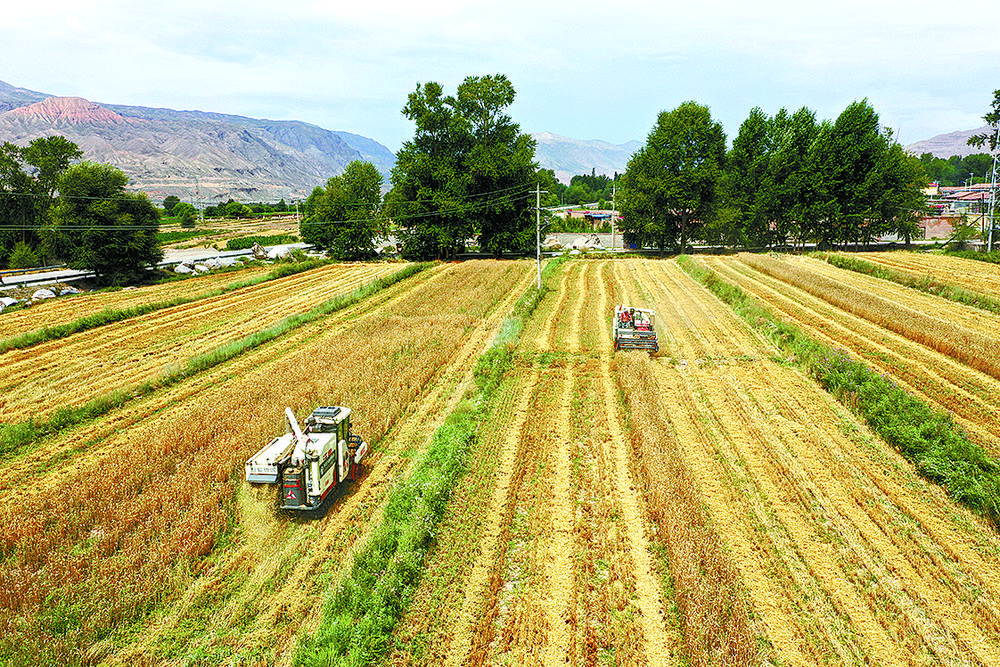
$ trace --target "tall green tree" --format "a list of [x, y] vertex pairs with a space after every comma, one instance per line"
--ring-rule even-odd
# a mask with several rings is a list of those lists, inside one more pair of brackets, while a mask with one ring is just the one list
[[823, 126], [815, 144], [815, 162], [820, 171], [819, 191], [820, 199], [820, 212], [811, 231], [823, 247], [828, 247], [837, 242], [857, 242], [863, 236], [872, 232], [869, 224], [871, 211], [876, 195], [874, 174], [885, 145], [880, 129], [878, 115], [865, 98], [851, 104], [841, 113], [833, 124]]
[[375, 243], [378, 237], [387, 232], [387, 226], [381, 215], [381, 197], [382, 176], [370, 162], [352, 161], [341, 175], [329, 178], [325, 188], [316, 188], [310, 196], [306, 206], [308, 213], [300, 222], [300, 236], [305, 241], [329, 250], [339, 260], [356, 260], [369, 258], [375, 254]]
[[994, 129], [992, 131], [970, 137], [967, 143], [977, 147], [988, 145], [991, 153], [997, 151], [1000, 146], [1000, 138], [997, 133], [997, 128], [1000, 127], [1000, 89], [994, 92], [994, 99], [992, 103], [992, 110], [983, 116], [983, 120]]
[[33, 181], [24, 169], [22, 149], [14, 144], [6, 142], [0, 148], [0, 262], [6, 263], [9, 259], [10, 254], [18, 243], [26, 243], [30, 247], [37, 246], [39, 224], [34, 185]]
[[685, 251], [691, 227], [711, 220], [717, 211], [718, 197], [717, 192], [725, 157], [725, 136], [720, 123], [713, 121], [708, 107], [689, 101], [670, 111], [661, 112], [643, 147], [633, 155], [621, 180], [618, 207], [622, 214], [621, 228], [628, 239], [658, 247], [662, 252], [668, 247], [676, 247], [681, 253]]
[[504, 74], [466, 77], [454, 96], [446, 96], [440, 84], [433, 82], [418, 86], [409, 96], [402, 113], [416, 124], [415, 137], [403, 144], [391, 174], [392, 189], [386, 199], [387, 212], [401, 228], [399, 232], [407, 256], [434, 257], [453, 256], [461, 246], [476, 233], [480, 233], [480, 247], [497, 255], [529, 247], [532, 236], [528, 191], [535, 181], [534, 142], [505, 112], [515, 99], [514, 87]]
[[747, 118], [741, 125], [732, 147], [728, 152], [720, 186], [725, 206], [731, 210], [727, 223], [730, 231], [723, 235], [730, 242], [738, 240], [743, 243], [758, 247], [771, 245], [771, 211], [768, 205], [773, 186], [771, 179], [770, 160], [775, 147], [774, 122], [758, 107], [754, 107]]
[[32, 140], [23, 150], [24, 161], [36, 169], [35, 177], [40, 187], [40, 191], [50, 198], [54, 196], [60, 179], [65, 172], [73, 162], [83, 157], [83, 151], [73, 142], [59, 135]]
[[766, 196], [766, 206], [773, 225], [773, 244], [785, 245], [790, 238], [802, 238], [804, 230], [811, 229], [820, 216], [819, 201], [817, 194], [818, 170], [815, 163], [815, 145], [822, 126], [816, 122], [815, 113], [806, 107], [802, 107], [789, 116], [783, 108], [773, 119], [775, 146], [769, 162], [769, 176], [770, 191]]
[[138, 280], [164, 256], [156, 240], [159, 227], [158, 210], [145, 194], [126, 192], [128, 178], [123, 172], [109, 165], [84, 162], [67, 169], [58, 182], [59, 196], [50, 213], [50, 220], [41, 230], [42, 241], [48, 255], [64, 258], [71, 268], [94, 271], [100, 283], [119, 285]]

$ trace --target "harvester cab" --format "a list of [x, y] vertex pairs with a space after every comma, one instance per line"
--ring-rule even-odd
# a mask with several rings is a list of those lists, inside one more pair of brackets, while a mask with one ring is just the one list
[[282, 494], [281, 507], [285, 509], [307, 510], [318, 508], [328, 494], [338, 483], [357, 478], [361, 471], [361, 461], [367, 451], [367, 444], [351, 430], [351, 409], [340, 406], [317, 407], [306, 419], [304, 432], [289, 407], [285, 409], [287, 432], [275, 438], [245, 463], [246, 478], [249, 483], [281, 484]]
[[648, 309], [643, 309], [625, 305], [617, 306], [612, 321], [612, 333], [615, 350], [628, 349], [648, 350], [655, 354], [658, 350], [658, 342], [655, 330], [655, 311]]

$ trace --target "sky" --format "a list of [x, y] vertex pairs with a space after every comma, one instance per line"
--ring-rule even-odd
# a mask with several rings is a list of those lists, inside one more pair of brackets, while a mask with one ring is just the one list
[[834, 119], [849, 103], [866, 97], [903, 145], [948, 132], [981, 127], [1000, 81], [1000, 17], [994, 3], [983, 0], [942, 4], [917, 1], [840, 0], [823, 4], [777, 0], [723, 2], [715, 0], [590, 2], [425, 0], [270, 0], [215, 1], [49, 0], [38, 6], [31, 2], [10, 3], [0, 16], [0, 80], [15, 86], [59, 96], [80, 96], [99, 103], [201, 110], [280, 120], [299, 120], [372, 138], [396, 151], [415, 129], [400, 111], [419, 83], [438, 82], [451, 94], [466, 76], [503, 73], [512, 81], [518, 97], [508, 111], [523, 130], [619, 144], [645, 140], [659, 113], [690, 99], [709, 107], [731, 141], [755, 105], [771, 115], [781, 108], [809, 107], [821, 119]]

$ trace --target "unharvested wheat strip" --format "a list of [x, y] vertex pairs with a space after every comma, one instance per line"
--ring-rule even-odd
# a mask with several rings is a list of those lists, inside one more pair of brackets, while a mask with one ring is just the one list
[[[946, 661], [959, 660], [956, 640], [986, 664], [994, 664], [997, 658], [989, 641], [975, 628], [969, 626], [966, 606], [936, 581], [933, 587], [915, 570], [885, 532], [898, 527], [877, 526], [863, 508], [871, 499], [856, 500], [850, 496], [862, 490], [852, 488], [852, 473], [842, 469], [830, 452], [840, 449], [843, 436], [823, 413], [828, 412], [810, 401], [817, 390], [789, 373], [781, 382], [781, 392], [772, 390], [777, 369], [759, 364], [725, 378], [731, 390], [716, 399], [740, 406], [743, 414], [769, 410], [776, 402], [784, 420], [760, 416], [761, 429], [766, 431], [772, 452], [768, 458], [802, 491], [803, 502], [822, 506], [826, 525], [832, 526], [871, 575], [883, 585], [888, 597], [925, 644]], [[755, 422], [745, 428], [751, 430], [758, 428]], [[830, 405], [829, 413], [836, 414]]]
[[795, 264], [813, 273], [850, 286], [868, 293], [877, 293], [880, 297], [891, 300], [894, 305], [906, 307], [947, 324], [971, 332], [983, 335], [994, 335], [1000, 328], [1000, 316], [983, 310], [934, 295], [923, 293], [890, 281], [836, 267], [826, 262], [808, 257], [795, 257], [788, 260]]
[[[835, 279], [813, 273], [796, 263], [765, 257], [745, 255], [740, 257], [740, 261], [822, 298], [841, 309], [847, 310], [876, 324], [913, 340], [1000, 379], [1000, 357], [991, 333], [985, 334], [967, 329], [919, 309], [897, 304], [892, 300], [840, 282]], [[931, 297], [947, 305], [947, 300]], [[927, 296], [912, 292], [912, 296]]]
[[995, 297], [1000, 297], [1000, 266], [991, 263], [956, 257], [899, 251], [887, 253], [868, 253], [864, 256], [867, 261], [885, 266], [910, 275], [915, 278], [930, 276], [942, 282], [957, 285], [969, 290]]
[[1000, 436], [993, 428], [995, 414], [1000, 408], [1000, 383], [991, 377], [855, 315], [845, 312], [810, 294], [743, 265], [711, 259], [708, 265], [771, 308], [776, 309], [799, 325], [812, 337], [847, 351], [892, 376], [894, 380], [914, 394], [923, 397], [934, 405], [949, 412], [969, 430], [976, 440], [995, 451], [1000, 451]]

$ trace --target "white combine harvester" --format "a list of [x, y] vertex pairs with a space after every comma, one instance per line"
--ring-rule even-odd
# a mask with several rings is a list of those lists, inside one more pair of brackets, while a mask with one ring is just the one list
[[358, 436], [351, 432], [350, 408], [338, 406], [317, 407], [306, 419], [306, 431], [302, 431], [291, 409], [285, 408], [287, 433], [275, 438], [245, 463], [247, 482], [269, 484], [282, 483], [282, 509], [311, 510], [319, 507], [331, 489], [341, 482], [358, 478], [361, 468], [360, 463], [367, 450], [367, 444]]

